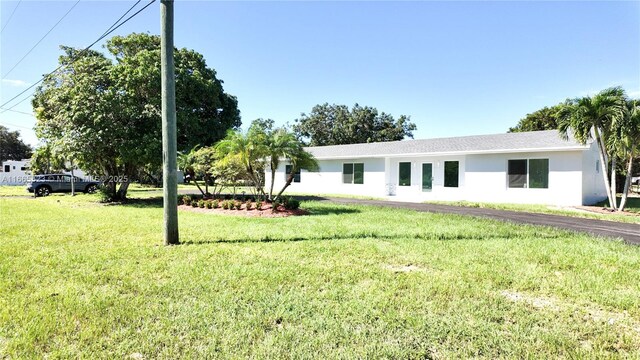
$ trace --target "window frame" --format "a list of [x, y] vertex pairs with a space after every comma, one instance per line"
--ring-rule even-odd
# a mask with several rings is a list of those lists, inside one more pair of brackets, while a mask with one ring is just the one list
[[[301, 181], [301, 169], [298, 169], [294, 174], [294, 178], [292, 182], [293, 183], [300, 183]], [[286, 165], [285, 166], [285, 181], [287, 181], [290, 170], [287, 169], [290, 168], [294, 165], [288, 164]]]
[[[534, 189], [549, 190], [550, 180], [549, 176], [550, 174], [550, 158], [546, 157], [547, 158], [530, 157], [532, 158], [517, 158], [507, 159], [505, 174], [506, 174], [506, 189]], [[525, 171], [526, 169], [525, 186], [523, 187], [510, 187], [509, 170], [509, 161], [526, 161]], [[546, 174], [546, 187], [531, 187], [531, 182], [530, 178], [531, 176], [531, 169], [530, 171], [531, 164], [531, 160], [546, 160], [547, 171]]]
[[[402, 161], [403, 162], [398, 162], [398, 186], [406, 187], [410, 187], [412, 182], [412, 164], [414, 163], [410, 162]], [[407, 166], [408, 164], [408, 172], [409, 170], [408, 177], [408, 183], [403, 183], [402, 178], [402, 166], [406, 164]]]
[[[363, 185], [364, 183], [365, 172], [364, 167], [364, 162], [346, 162], [342, 164], [342, 184], [351, 185]], [[345, 181], [345, 167], [350, 165], [351, 169], [351, 173], [346, 175], [350, 175], [350, 182]], [[356, 174], [357, 167], [361, 167], [361, 175], [359, 183], [357, 180]]]
[[[458, 160], [446, 160], [444, 161], [443, 162], [443, 187], [448, 188], [460, 188], [460, 161]], [[455, 186], [448, 186], [447, 183], [447, 163], [457, 163], [457, 175], [455, 183]]]

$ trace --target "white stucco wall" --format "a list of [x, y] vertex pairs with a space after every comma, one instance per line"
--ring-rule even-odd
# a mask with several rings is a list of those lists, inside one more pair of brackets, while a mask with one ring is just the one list
[[607, 199], [602, 170], [602, 165], [599, 159], [599, 151], [596, 143], [594, 141], [588, 151], [583, 152], [582, 165], [583, 203], [586, 205], [591, 205], [601, 201]]
[[[288, 191], [297, 193], [318, 194], [347, 194], [383, 197], [391, 194], [390, 199], [415, 202], [432, 201], [453, 201], [462, 200], [479, 202], [538, 204], [565, 206], [574, 206], [601, 200], [604, 193], [601, 173], [595, 173], [595, 161], [597, 157], [597, 148], [586, 151], [567, 151], [497, 154], [453, 155], [331, 160], [320, 160], [320, 171], [316, 172], [301, 171], [301, 183], [293, 183]], [[508, 161], [513, 159], [549, 159], [549, 187], [545, 189], [521, 188], [509, 188], [507, 173]], [[342, 184], [342, 163], [364, 163], [364, 184]], [[459, 186], [455, 188], [444, 187], [444, 161], [459, 161]], [[399, 162], [411, 162], [411, 186], [398, 186]], [[422, 163], [432, 163], [433, 175], [433, 185], [431, 191], [422, 191]], [[286, 164], [281, 164], [276, 177], [275, 185], [278, 189], [284, 184], [285, 178], [284, 170]]]
[[[575, 151], [571, 152], [525, 153], [505, 154], [467, 155], [467, 182], [465, 190], [467, 201], [532, 204], [567, 205], [582, 205], [582, 152]], [[521, 188], [509, 188], [507, 172], [508, 161], [516, 159], [549, 159], [549, 176], [547, 189]]]
[[[381, 197], [385, 195], [385, 172], [384, 159], [378, 158], [372, 158], [368, 159], [357, 159], [323, 160], [319, 161], [320, 168], [319, 171], [311, 172], [304, 170], [301, 171], [301, 183], [293, 183], [287, 188], [287, 192], [313, 194], [345, 194], [369, 196]], [[343, 176], [342, 172], [344, 163], [363, 163], [365, 171], [363, 184], [343, 184]], [[286, 180], [285, 170], [286, 162], [283, 162], [278, 168], [274, 183], [274, 189], [281, 189]], [[267, 170], [266, 179], [266, 188], [268, 189], [270, 185], [270, 170]]]

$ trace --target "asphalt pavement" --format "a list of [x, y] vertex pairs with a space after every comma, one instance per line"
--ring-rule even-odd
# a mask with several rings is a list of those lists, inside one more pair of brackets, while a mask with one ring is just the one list
[[599, 236], [622, 239], [629, 244], [640, 245], [640, 224], [634, 224], [592, 219], [558, 215], [479, 208], [433, 204], [400, 202], [383, 200], [369, 200], [345, 198], [320, 198], [329, 201], [342, 204], [356, 204], [389, 207], [407, 209], [424, 212], [452, 214], [481, 217], [516, 223], [547, 226]]

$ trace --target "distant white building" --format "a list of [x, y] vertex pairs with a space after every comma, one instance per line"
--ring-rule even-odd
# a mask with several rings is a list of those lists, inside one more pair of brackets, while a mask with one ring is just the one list
[[[8, 160], [2, 163], [0, 167], [0, 186], [5, 185], [24, 185], [31, 180], [32, 176], [30, 169], [30, 159], [24, 159], [22, 160]], [[85, 178], [86, 174], [81, 170], [74, 170], [74, 175], [81, 178]], [[64, 171], [63, 174], [71, 174], [71, 171]]]
[[0, 185], [21, 185], [26, 184], [29, 180], [30, 176], [29, 165], [30, 159], [24, 159], [22, 160], [8, 160], [2, 163], [0, 167]]
[[[319, 161], [320, 169], [314, 172], [302, 171], [291, 185], [288, 191], [312, 194], [343, 194], [382, 197], [402, 201], [455, 201], [462, 200], [478, 202], [542, 204], [568, 206], [592, 204], [607, 198], [596, 143], [583, 145], [573, 140], [564, 141], [556, 130], [459, 137], [316, 147], [307, 148]], [[277, 170], [275, 188], [284, 185], [289, 164], [283, 163]], [[271, 176], [265, 176], [268, 183]]]

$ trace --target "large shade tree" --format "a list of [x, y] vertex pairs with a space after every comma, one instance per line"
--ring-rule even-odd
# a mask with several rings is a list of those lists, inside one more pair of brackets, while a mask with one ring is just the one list
[[309, 114], [302, 114], [293, 127], [294, 131], [298, 137], [311, 146], [316, 146], [393, 141], [401, 140], [407, 137], [412, 138], [416, 125], [410, 121], [410, 117], [402, 115], [396, 120], [390, 114], [379, 112], [376, 108], [355, 104], [350, 110], [347, 105], [325, 104], [314, 106]]
[[[124, 37], [117, 36], [109, 40], [105, 45], [111, 57], [95, 51], [82, 52], [70, 47], [62, 47], [64, 54], [58, 59], [63, 68], [46, 78], [36, 92], [32, 102], [37, 118], [36, 132], [41, 139], [53, 145], [64, 145], [65, 149], [78, 165], [92, 175], [115, 181], [109, 181], [105, 184], [112, 198], [117, 200], [125, 198], [129, 182], [138, 172], [141, 167], [160, 168], [162, 160], [161, 139], [160, 42], [159, 36], [135, 33]], [[176, 83], [176, 103], [178, 134], [178, 151], [185, 151], [197, 145], [211, 145], [223, 137], [228, 129], [240, 127], [240, 116], [236, 98], [224, 92], [221, 80], [217, 79], [215, 71], [208, 67], [202, 55], [190, 49], [175, 49]]]
[[7, 160], [18, 160], [31, 158], [32, 148], [23, 142], [18, 131], [11, 131], [6, 127], [0, 124], [0, 163], [1, 163]]
[[558, 128], [558, 111], [562, 108], [562, 104], [561, 104], [549, 107], [545, 107], [532, 113], [528, 114], [518, 122], [516, 126], [510, 128], [508, 132], [524, 132], [531, 131], [554, 130]]

